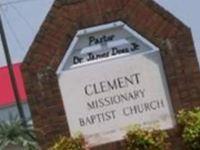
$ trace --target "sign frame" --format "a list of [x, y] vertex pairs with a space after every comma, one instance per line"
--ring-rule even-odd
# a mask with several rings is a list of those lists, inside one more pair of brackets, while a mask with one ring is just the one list
[[[144, 43], [151, 47], [151, 51], [159, 51], [159, 48], [149, 41], [143, 37], [138, 33], [132, 29], [127, 25], [121, 21], [116, 21], [116, 22], [100, 25], [92, 27], [91, 27], [77, 31], [77, 32], [72, 41], [69, 47], [60, 64], [57, 69], [56, 73], [58, 76], [59, 77], [62, 73], [64, 70], [66, 61], [68, 60], [72, 53], [75, 46], [78, 42], [80, 37], [81, 36], [94, 33], [97, 32], [104, 31], [102, 30], [107, 30], [115, 28], [122, 28], [126, 31], [128, 32], [133, 36], [140, 40]], [[85, 64], [81, 64], [80, 66], [84, 65]], [[142, 52], [145, 53], [149, 53], [147, 52]]]

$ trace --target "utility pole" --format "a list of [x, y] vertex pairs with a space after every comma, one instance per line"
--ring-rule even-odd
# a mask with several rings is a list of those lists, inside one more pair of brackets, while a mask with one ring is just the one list
[[10, 79], [12, 87], [14, 93], [14, 97], [16, 101], [16, 103], [18, 110], [20, 118], [22, 122], [22, 125], [27, 126], [26, 120], [23, 108], [20, 101], [19, 91], [17, 85], [16, 78], [14, 72], [12, 63], [9, 51], [8, 45], [7, 43], [5, 34], [2, 21], [1, 14], [0, 15], [0, 35], [2, 42], [3, 48], [5, 55], [8, 68], [9, 72]]

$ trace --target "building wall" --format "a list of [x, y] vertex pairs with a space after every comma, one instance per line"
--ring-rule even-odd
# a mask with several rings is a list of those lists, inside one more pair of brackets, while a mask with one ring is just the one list
[[[44, 150], [45, 149], [52, 144], [55, 139], [61, 135], [69, 136], [68, 126], [58, 83], [56, 72], [57, 68], [61, 61], [73, 37], [77, 30], [114, 21], [120, 20], [124, 22], [143, 36], [160, 48], [162, 58], [172, 101], [175, 112], [183, 108], [191, 108], [195, 106], [200, 106], [200, 73], [190, 29], [177, 19], [161, 7], [151, 0], [77, 0], [66, 3], [66, 1], [56, 0], [34, 41], [26, 57], [22, 67], [31, 111], [35, 128], [37, 128], [42, 131], [38, 136], [40, 144]], [[94, 148], [94, 150], [121, 150], [121, 142], [117, 142]], [[179, 146], [178, 129], [176, 128], [170, 132], [173, 145]]]
[[[8, 66], [2, 66], [4, 67], [0, 67], [0, 121], [8, 121], [10, 117], [11, 114], [13, 118], [17, 116], [19, 117], [17, 108], [15, 104], [15, 98], [12, 85], [10, 80], [10, 76]], [[20, 100], [22, 103], [27, 119], [31, 119], [30, 116], [30, 111], [27, 102], [27, 98], [23, 80], [21, 71], [20, 69], [21, 63], [15, 63], [17, 64], [13, 64], [13, 69], [15, 76], [19, 94]]]
[[[5, 67], [0, 67], [0, 100], [0, 107], [11, 105], [15, 103], [15, 98], [11, 82], [10, 77], [8, 66], [3, 66]], [[13, 70], [15, 75], [17, 87], [18, 88], [19, 96], [21, 100], [21, 102], [26, 102], [27, 100], [26, 92], [24, 86], [24, 84], [21, 71], [20, 68], [21, 64], [19, 63], [15, 64], [13, 64]]]
[[[0, 107], [0, 122], [3, 121], [10, 121], [10, 119], [17, 117], [19, 117], [19, 112], [18, 114], [17, 106], [15, 104], [8, 106], [4, 107]], [[25, 115], [25, 116], [27, 120], [31, 120], [31, 116], [28, 104], [27, 103], [23, 103], [22, 105]]]

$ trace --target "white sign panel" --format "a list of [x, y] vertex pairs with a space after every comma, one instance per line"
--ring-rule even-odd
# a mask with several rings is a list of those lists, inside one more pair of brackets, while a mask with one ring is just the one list
[[138, 54], [117, 59], [107, 60], [101, 63], [95, 63], [85, 66], [65, 71], [60, 77], [59, 80], [60, 87], [64, 102], [64, 106], [66, 111], [70, 131], [73, 136], [79, 133], [83, 134], [90, 145], [97, 145], [120, 140], [124, 138], [126, 132], [128, 127], [135, 124], [139, 124], [146, 127], [158, 127], [161, 129], [166, 129], [173, 128], [174, 124], [174, 118], [167, 86], [159, 51], [143, 54]]
[[103, 144], [116, 141], [123, 139], [127, 131], [128, 127], [138, 124], [144, 127], [153, 127], [163, 129], [173, 128], [175, 124], [171, 103], [162, 63], [158, 48], [142, 37], [122, 22], [119, 21], [114, 23], [85, 29], [78, 32], [72, 42], [58, 70], [60, 88], [71, 134], [73, 137], [79, 133], [83, 134], [87, 141], [91, 146]]

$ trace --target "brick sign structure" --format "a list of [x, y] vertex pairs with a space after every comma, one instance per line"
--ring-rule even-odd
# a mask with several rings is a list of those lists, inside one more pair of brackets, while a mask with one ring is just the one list
[[[26, 86], [29, 103], [35, 128], [39, 130], [38, 135], [39, 143], [43, 149], [47, 149], [61, 135], [69, 136], [75, 134], [80, 130], [87, 138], [94, 150], [122, 150], [123, 138], [124, 134], [122, 128], [126, 128], [131, 122], [149, 126], [151, 124], [157, 122], [162, 129], [168, 129], [174, 146], [179, 145], [178, 130], [176, 126], [175, 115], [177, 111], [183, 108], [191, 108], [195, 106], [200, 106], [200, 73], [190, 29], [177, 19], [161, 7], [151, 0], [55, 0], [53, 5], [33, 43], [24, 61], [22, 68]], [[147, 111], [145, 113], [141, 112], [140, 106]], [[97, 140], [94, 136], [95, 132], [98, 136]], [[140, 114], [140, 116], [134, 115], [133, 114]], [[119, 126], [113, 126], [119, 123]], [[95, 127], [96, 124], [99, 128]]]

